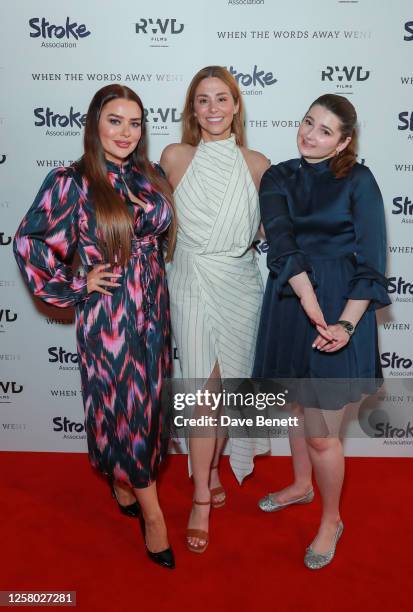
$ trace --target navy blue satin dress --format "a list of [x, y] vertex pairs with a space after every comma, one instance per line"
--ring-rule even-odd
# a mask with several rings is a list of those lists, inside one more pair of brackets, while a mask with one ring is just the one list
[[[370, 169], [357, 163], [346, 178], [336, 179], [329, 167], [329, 159], [312, 165], [303, 159], [295, 159], [270, 167], [263, 176], [260, 188], [260, 203], [262, 219], [268, 243], [267, 265], [270, 271], [264, 298], [257, 344], [253, 376], [257, 378], [314, 378], [373, 379], [382, 377], [378, 347], [375, 309], [390, 304], [385, 276], [386, 240], [383, 199]], [[311, 347], [317, 333], [288, 282], [290, 278], [306, 270], [315, 289], [319, 303], [328, 325], [338, 321], [348, 299], [369, 299], [370, 303], [349, 343], [341, 350], [335, 353], [320, 352]]]

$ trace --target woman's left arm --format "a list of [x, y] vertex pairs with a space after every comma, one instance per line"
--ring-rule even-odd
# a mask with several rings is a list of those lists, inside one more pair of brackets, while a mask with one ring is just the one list
[[[340, 316], [340, 320], [348, 321], [356, 327], [366, 310], [374, 310], [389, 305], [391, 301], [387, 293], [388, 280], [384, 277], [386, 262], [386, 234], [383, 199], [379, 188], [370, 170], [364, 166], [357, 165], [353, 170], [351, 197], [352, 211], [356, 242], [354, 274], [350, 280], [347, 295], [347, 302]], [[343, 327], [339, 325], [328, 326], [337, 338], [336, 345], [325, 348], [325, 352], [333, 352], [343, 347], [348, 342], [350, 337]], [[326, 344], [322, 338], [318, 337], [314, 343], [315, 348], [323, 348]]]

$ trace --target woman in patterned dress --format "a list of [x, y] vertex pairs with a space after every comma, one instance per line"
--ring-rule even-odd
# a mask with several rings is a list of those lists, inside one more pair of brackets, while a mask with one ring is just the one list
[[[218, 66], [210, 66], [199, 71], [193, 78], [188, 90], [183, 115], [183, 143], [170, 145], [162, 153], [161, 164], [173, 188], [179, 224], [175, 254], [167, 275], [170, 288], [172, 325], [183, 377], [187, 379], [203, 379], [205, 389], [219, 391], [221, 380], [249, 377], [251, 373], [262, 298], [262, 282], [257, 262], [251, 246], [260, 221], [257, 189], [262, 175], [270, 163], [261, 153], [245, 148], [242, 98], [236, 81], [226, 69]], [[208, 525], [210, 506], [219, 507], [225, 503], [225, 494], [219, 479], [218, 464], [226, 439], [212, 430], [204, 437], [201, 432], [190, 437], [189, 444], [194, 486], [194, 502], [188, 523], [187, 546], [193, 552], [204, 552], [208, 543]], [[267, 441], [232, 439], [230, 443], [230, 463], [239, 481], [252, 470], [252, 455], [268, 450]]]
[[[46, 302], [59, 307], [75, 306], [77, 341], [89, 454], [92, 465], [109, 477], [121, 509], [138, 510], [136, 499], [141, 507], [148, 555], [156, 562], [169, 567], [174, 567], [173, 553], [169, 547], [165, 522], [157, 497], [156, 480], [160, 462], [166, 451], [166, 438], [162, 435], [164, 427], [160, 396], [163, 378], [170, 372], [170, 330], [169, 307], [162, 246], [169, 226], [169, 255], [173, 247], [175, 226], [171, 191], [159, 168], [148, 162], [142, 101], [131, 89], [120, 85], [110, 85], [99, 90], [93, 98], [87, 113], [84, 138], [84, 156], [73, 165], [52, 170], [46, 178], [32, 206], [24, 218], [15, 236], [14, 251], [19, 267], [32, 293]], [[85, 274], [79, 275], [73, 271], [72, 262], [77, 250]]]

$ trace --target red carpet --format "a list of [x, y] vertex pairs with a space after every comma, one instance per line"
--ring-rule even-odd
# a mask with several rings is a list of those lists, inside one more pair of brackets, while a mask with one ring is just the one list
[[347, 458], [347, 476], [342, 507], [345, 530], [333, 564], [319, 572], [310, 572], [302, 563], [304, 550], [314, 536], [319, 514], [319, 495], [312, 505], [292, 507], [280, 513], [266, 515], [257, 509], [256, 500], [269, 490], [274, 490], [288, 482], [291, 472], [289, 458], [261, 458], [257, 460], [255, 473], [240, 489], [231, 474], [225, 457], [222, 473], [229, 499], [227, 506], [212, 513], [210, 545], [204, 556], [187, 552], [184, 543], [184, 533], [192, 491], [186, 472], [186, 456], [171, 456], [160, 480], [160, 495], [177, 561], [177, 570], [169, 571], [157, 567], [146, 558], [137, 522], [119, 513], [105, 483], [93, 473], [84, 454], [4, 453], [0, 454], [1, 468], [0, 486], [2, 497], [0, 590], [72, 590], [77, 592], [77, 609], [88, 612], [177, 611], [211, 612], [224, 610], [251, 611], [308, 611], [327, 612], [380, 610], [398, 612], [412, 609], [411, 589], [413, 534], [411, 522], [413, 502], [412, 459]]

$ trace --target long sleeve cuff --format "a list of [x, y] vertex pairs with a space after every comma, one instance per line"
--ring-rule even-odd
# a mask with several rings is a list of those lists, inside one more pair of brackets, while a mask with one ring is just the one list
[[288, 281], [294, 276], [303, 272], [307, 272], [308, 276], [314, 288], [317, 286], [314, 270], [310, 263], [306, 259], [305, 255], [301, 251], [297, 251], [290, 254], [279, 257], [269, 268], [274, 275], [276, 280], [276, 291], [281, 296], [296, 296]]
[[355, 272], [349, 283], [349, 289], [347, 294], [345, 295], [346, 299], [363, 300], [370, 300], [368, 310], [375, 310], [392, 304], [387, 292], [388, 280], [382, 274], [364, 263], [357, 263]]

